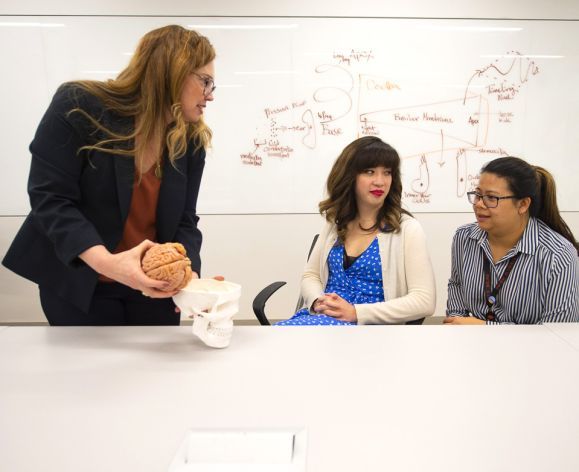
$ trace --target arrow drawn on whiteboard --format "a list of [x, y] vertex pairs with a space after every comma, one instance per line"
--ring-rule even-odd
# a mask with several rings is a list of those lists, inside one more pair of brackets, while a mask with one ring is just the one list
[[440, 130], [441, 138], [441, 144], [440, 161], [439, 159], [438, 164], [441, 168], [442, 167], [445, 165], [444, 156], [444, 134], [442, 129]]

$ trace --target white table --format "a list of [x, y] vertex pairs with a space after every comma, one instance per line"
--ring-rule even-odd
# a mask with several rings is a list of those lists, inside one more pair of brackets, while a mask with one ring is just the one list
[[544, 325], [545, 326], [572, 346], [578, 350], [579, 350], [579, 323], [552, 323]]
[[222, 351], [206, 348], [190, 334], [190, 327], [79, 328], [12, 327], [0, 333], [0, 469], [13, 472], [165, 471], [189, 428], [262, 428], [305, 427], [308, 431], [308, 472], [376, 471], [476, 471], [575, 472], [579, 470], [579, 352], [551, 328], [543, 326], [378, 326], [374, 327], [237, 327], [230, 347]]

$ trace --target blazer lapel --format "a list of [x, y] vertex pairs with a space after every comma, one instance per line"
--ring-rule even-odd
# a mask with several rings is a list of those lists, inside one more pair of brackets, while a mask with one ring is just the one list
[[159, 242], [169, 242], [173, 239], [176, 232], [185, 207], [187, 191], [187, 166], [188, 156], [187, 154], [175, 161], [175, 168], [170, 162], [165, 154], [163, 161], [163, 178], [159, 193], [157, 209], [157, 238]]
[[[119, 206], [123, 227], [129, 213], [135, 177], [135, 161], [133, 156], [111, 155], [114, 165]], [[121, 134], [130, 135], [135, 125], [134, 119], [129, 117], [123, 117], [116, 115], [112, 112], [107, 112], [103, 118], [104, 126]], [[118, 146], [126, 150], [134, 148], [134, 140], [129, 141]]]

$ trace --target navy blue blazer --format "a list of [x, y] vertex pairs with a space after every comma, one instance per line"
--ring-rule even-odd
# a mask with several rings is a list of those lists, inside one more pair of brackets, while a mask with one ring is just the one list
[[[31, 210], [4, 258], [2, 263], [12, 271], [52, 291], [84, 311], [88, 310], [99, 275], [78, 258], [79, 254], [92, 246], [102, 244], [112, 252], [121, 240], [125, 221], [129, 211], [135, 175], [134, 158], [96, 151], [78, 152], [82, 146], [100, 141], [106, 136], [79, 112], [69, 112], [77, 107], [85, 111], [109, 129], [123, 133], [129, 133], [134, 125], [132, 118], [122, 117], [105, 109], [99, 99], [71, 84], [64, 84], [56, 93], [38, 128], [30, 147], [32, 156], [28, 185]], [[185, 154], [175, 161], [174, 168], [167, 158], [163, 160], [163, 174], [157, 208], [157, 242], [181, 242], [186, 249], [194, 271], [201, 273], [200, 251], [202, 236], [197, 226], [196, 204], [205, 161], [205, 149], [195, 150], [191, 141]]]

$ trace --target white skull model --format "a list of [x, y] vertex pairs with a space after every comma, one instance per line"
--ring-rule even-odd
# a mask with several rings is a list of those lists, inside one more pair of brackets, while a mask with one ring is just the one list
[[227, 281], [219, 281], [212, 279], [193, 279], [180, 291], [173, 298], [174, 302], [180, 309], [183, 316], [193, 319], [193, 333], [203, 341], [208, 347], [223, 348], [229, 345], [233, 330], [233, 317], [238, 311], [238, 305], [241, 292], [241, 286]]

